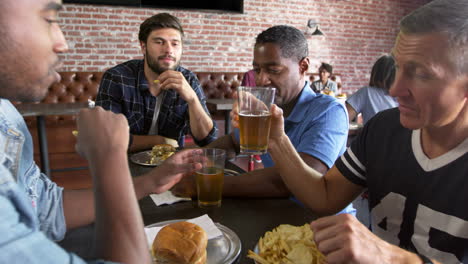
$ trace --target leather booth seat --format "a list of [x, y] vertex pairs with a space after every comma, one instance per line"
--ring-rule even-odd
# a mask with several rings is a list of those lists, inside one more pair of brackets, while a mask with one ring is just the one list
[[[87, 168], [87, 162], [76, 154], [74, 149], [75, 139], [71, 131], [76, 129], [75, 116], [71, 115], [46, 116], [46, 127], [48, 143], [50, 164], [52, 171], [52, 178], [61, 185], [66, 185], [66, 182], [76, 180], [82, 176], [89, 177], [87, 169], [83, 170], [68, 170], [71, 168]], [[50, 86], [46, 97], [39, 103], [44, 104], [84, 102], [91, 100], [95, 100], [103, 72], [61, 72], [61, 81], [55, 83]], [[242, 72], [197, 72], [196, 74], [203, 88], [205, 94], [207, 98], [232, 98], [233, 94], [241, 83], [244, 73]], [[27, 117], [26, 121], [33, 138], [35, 150], [35, 160], [40, 166], [39, 152], [37, 136], [36, 119], [33, 117]], [[217, 113], [214, 108], [208, 107], [211, 113], [218, 126], [221, 130], [220, 135], [224, 134], [224, 117], [223, 113]], [[341, 88], [341, 80], [339, 75], [335, 75], [331, 78], [337, 81]], [[311, 81], [318, 79], [318, 74], [314, 73], [309, 75]], [[78, 186], [85, 187], [89, 187], [89, 178], [85, 184], [78, 184]]]

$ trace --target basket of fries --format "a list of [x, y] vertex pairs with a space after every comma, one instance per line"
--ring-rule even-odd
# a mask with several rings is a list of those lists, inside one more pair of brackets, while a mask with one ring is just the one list
[[255, 252], [249, 249], [247, 256], [252, 259], [258, 264], [300, 264], [304, 263], [311, 264], [321, 264], [326, 263], [324, 255], [318, 250], [314, 241], [313, 240], [313, 233], [308, 224], [301, 226], [294, 226], [285, 224], [277, 227], [271, 231], [266, 232], [264, 236], [261, 237], [255, 249]]

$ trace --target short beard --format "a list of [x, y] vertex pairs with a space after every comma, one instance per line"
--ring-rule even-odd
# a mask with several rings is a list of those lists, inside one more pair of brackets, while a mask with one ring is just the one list
[[160, 74], [167, 70], [174, 70], [178, 67], [180, 62], [176, 62], [174, 66], [169, 68], [170, 67], [163, 67], [158, 63], [158, 59], [161, 57], [165, 57], [166, 56], [161, 56], [156, 59], [148, 54], [148, 51], [146, 51], [145, 58], [147, 64], [152, 71], [157, 74]]

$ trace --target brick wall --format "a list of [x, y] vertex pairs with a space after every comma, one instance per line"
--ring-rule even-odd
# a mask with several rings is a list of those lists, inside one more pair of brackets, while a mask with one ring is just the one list
[[315, 19], [326, 36], [308, 36], [312, 66], [312, 72], [316, 72], [320, 63], [324, 61], [333, 64], [335, 72], [342, 74], [343, 87], [346, 92], [351, 92], [368, 83], [372, 63], [383, 53], [390, 51], [397, 33], [399, 19], [416, 8], [430, 1], [428, 0], [244, 0], [244, 14], [179, 10], [118, 7], [67, 4], [60, 15], [64, 33], [70, 46], [69, 52], [64, 55], [64, 71], [103, 71], [110, 67], [127, 60], [141, 57], [137, 34], [140, 23], [149, 16], [162, 11], [169, 12], [180, 18], [186, 32], [186, 39], [182, 65], [194, 71], [246, 71], [251, 68], [253, 43], [256, 35], [272, 25], [287, 24], [305, 30], [308, 19]]

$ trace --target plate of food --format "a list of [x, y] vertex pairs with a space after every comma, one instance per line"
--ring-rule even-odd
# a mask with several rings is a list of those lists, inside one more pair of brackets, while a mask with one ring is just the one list
[[277, 227], [271, 231], [267, 231], [259, 240], [253, 251], [251, 250], [248, 251], [247, 257], [253, 259], [258, 264], [285, 263], [285, 264], [306, 263], [320, 264], [325, 263], [325, 256], [318, 250], [314, 241], [313, 240], [313, 233], [308, 223], [301, 226], [296, 226], [284, 224]]
[[[206, 234], [200, 236], [200, 227], [194, 224], [185, 221], [185, 219], [179, 219], [160, 222], [147, 226], [147, 228], [153, 227], [166, 226], [160, 230], [151, 247], [154, 263], [184, 263], [178, 262], [181, 258], [190, 259], [194, 258], [193, 262], [186, 263], [204, 263], [205, 258], [207, 264], [229, 264], [235, 262], [241, 251], [241, 242], [236, 233], [227, 227], [219, 223], [215, 223], [216, 227], [222, 232], [222, 236], [207, 240]], [[182, 242], [178, 237], [182, 237]], [[174, 259], [169, 258], [174, 257]]]
[[176, 152], [176, 148], [171, 145], [167, 144], [157, 144], [150, 150], [143, 151], [135, 153], [130, 156], [130, 160], [135, 163], [140, 165], [147, 166], [158, 166], [162, 164], [162, 162], [171, 156]]

